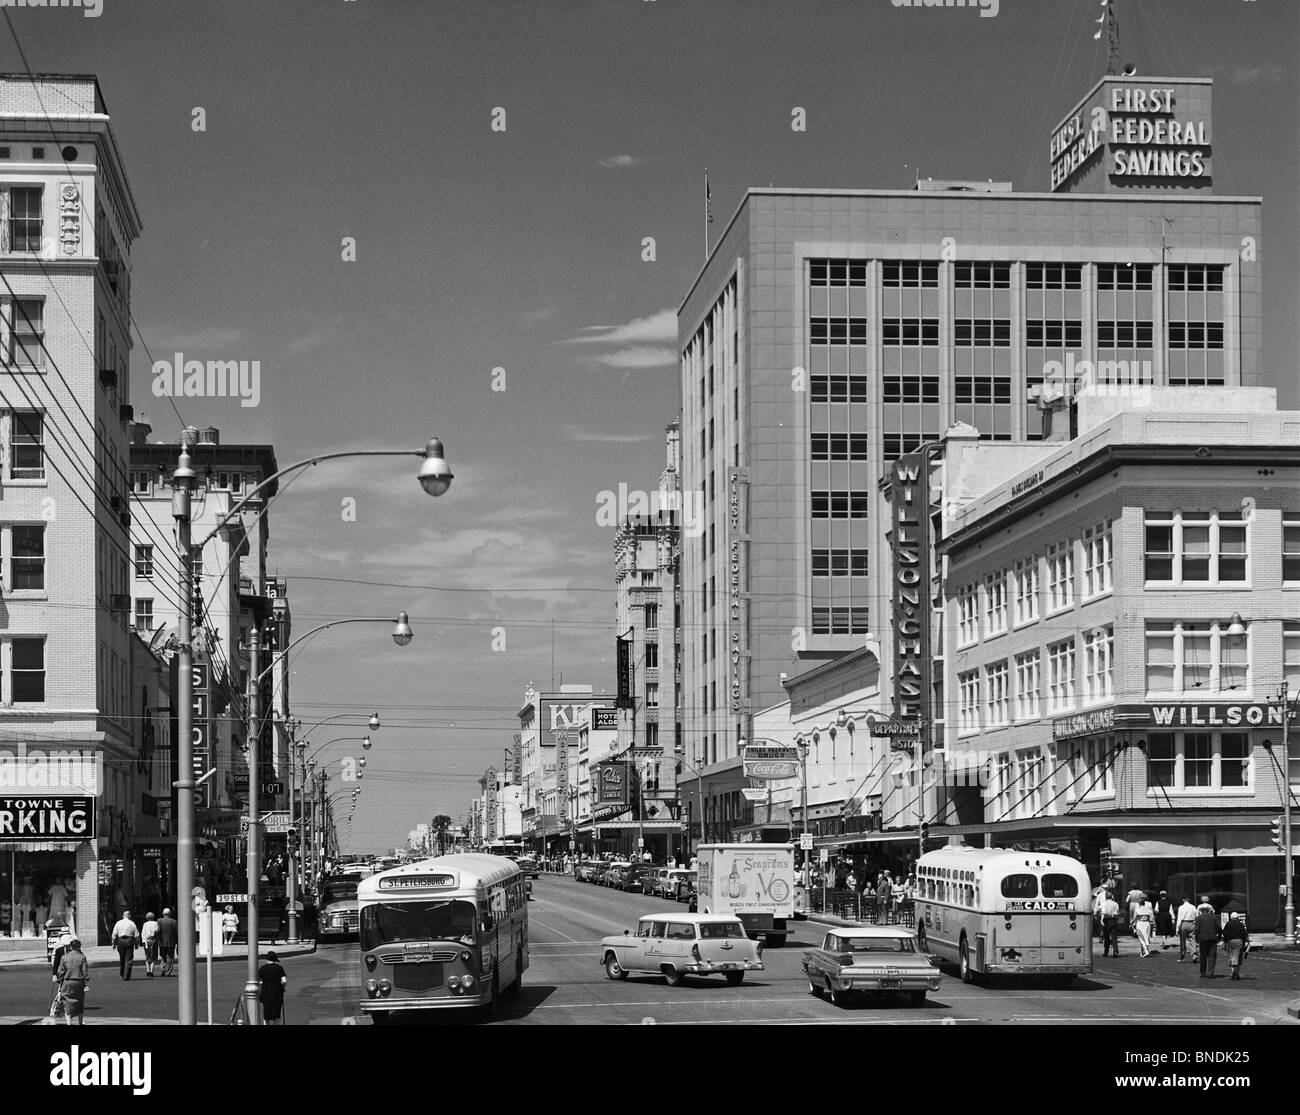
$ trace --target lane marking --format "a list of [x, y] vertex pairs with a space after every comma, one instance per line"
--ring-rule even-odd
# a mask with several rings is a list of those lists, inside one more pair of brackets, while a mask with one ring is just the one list
[[[530, 922], [535, 922], [544, 929], [557, 935], [564, 938], [568, 942], [576, 944], [580, 944], [583, 942], [579, 942], [560, 931], [536, 918], [529, 918]], [[532, 951], [532, 947], [530, 943], [530, 955]]]

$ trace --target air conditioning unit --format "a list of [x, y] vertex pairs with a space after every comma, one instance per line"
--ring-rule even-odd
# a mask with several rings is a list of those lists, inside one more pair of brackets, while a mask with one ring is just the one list
[[109, 605], [110, 611], [117, 612], [126, 612], [131, 610], [131, 597], [127, 594], [111, 594], [109, 600]]
[[108, 389], [115, 389], [118, 381], [118, 375], [116, 369], [108, 368], [101, 368], [99, 371], [99, 380], [102, 386]]

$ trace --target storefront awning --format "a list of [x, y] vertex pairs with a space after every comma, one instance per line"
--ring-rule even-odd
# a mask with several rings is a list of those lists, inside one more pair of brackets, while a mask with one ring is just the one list
[[1112, 836], [1110, 840], [1110, 852], [1117, 858], [1208, 858], [1214, 855], [1214, 848], [1207, 838], [1209, 833], [1198, 833], [1193, 830], [1175, 830], [1158, 835], [1145, 835], [1128, 839]]
[[[664, 820], [647, 820], [642, 822], [623, 820], [613, 822], [599, 822], [594, 826], [600, 829], [602, 836], [607, 832], [618, 831], [636, 831], [640, 829], [646, 832], [682, 832], [684, 825], [684, 821]], [[592, 825], [583, 825], [579, 831], [586, 833], [591, 833]]]

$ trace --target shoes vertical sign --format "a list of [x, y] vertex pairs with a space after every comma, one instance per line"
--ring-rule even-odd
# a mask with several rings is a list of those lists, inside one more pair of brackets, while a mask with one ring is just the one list
[[[192, 665], [192, 731], [193, 777], [197, 782], [211, 766], [211, 727], [209, 722], [210, 694], [209, 690], [210, 666], [206, 661], [195, 661]], [[207, 806], [208, 788], [205, 783], [194, 790], [194, 803], [198, 808]]]

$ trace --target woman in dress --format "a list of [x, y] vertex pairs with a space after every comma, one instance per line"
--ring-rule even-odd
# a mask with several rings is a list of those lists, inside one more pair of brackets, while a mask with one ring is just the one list
[[259, 998], [262, 1006], [263, 1020], [266, 1024], [276, 1024], [283, 1025], [283, 1006], [287, 976], [284, 968], [279, 964], [277, 954], [273, 951], [267, 953], [267, 963], [260, 968], [258, 973], [260, 986]]
[[1133, 927], [1138, 940], [1141, 957], [1147, 957], [1151, 954], [1150, 949], [1151, 936], [1154, 928], [1155, 914], [1154, 908], [1145, 894], [1135, 908], [1133, 920]]

